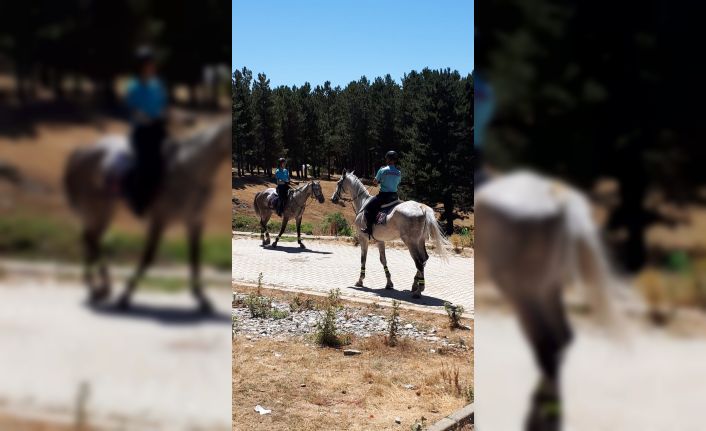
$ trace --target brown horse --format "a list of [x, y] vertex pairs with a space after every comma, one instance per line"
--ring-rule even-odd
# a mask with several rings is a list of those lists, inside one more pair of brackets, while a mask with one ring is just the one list
[[[129, 307], [132, 294], [138, 282], [152, 262], [163, 232], [169, 223], [180, 221], [185, 224], [188, 235], [192, 293], [198, 301], [201, 310], [207, 312], [211, 311], [211, 305], [203, 293], [200, 283], [200, 242], [204, 210], [212, 190], [212, 181], [218, 165], [228, 159], [231, 146], [231, 120], [205, 128], [186, 138], [170, 140], [165, 146], [165, 162], [164, 175], [159, 192], [145, 215], [148, 222], [148, 236], [141, 260], [134, 274], [128, 281], [125, 289], [118, 302], [118, 306], [124, 309]], [[114, 135], [101, 138], [96, 145], [77, 149], [70, 155], [65, 171], [64, 182], [68, 199], [73, 209], [82, 221], [82, 239], [85, 255], [85, 281], [89, 289], [89, 300], [94, 303], [102, 301], [109, 297], [111, 288], [107, 265], [102, 257], [101, 240], [114, 215], [119, 196], [109, 190], [107, 177], [119, 164], [115, 162], [131, 158], [127, 137]], [[94, 279], [96, 265], [100, 275], [98, 284]]]

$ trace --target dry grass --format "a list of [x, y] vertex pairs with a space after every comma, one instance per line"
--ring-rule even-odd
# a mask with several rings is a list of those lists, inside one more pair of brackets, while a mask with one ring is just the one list
[[[345, 347], [362, 350], [361, 356], [345, 357], [341, 350], [317, 347], [312, 340], [291, 340], [281, 341], [265, 339], [250, 341], [237, 335], [233, 341], [233, 429], [272, 430], [378, 430], [407, 429], [422, 416], [431, 424], [466, 404], [468, 390], [473, 387], [473, 367], [472, 350], [439, 349], [432, 344], [401, 338], [395, 347], [388, 346], [383, 335], [366, 338], [352, 338], [352, 345]], [[400, 314], [404, 321], [413, 320], [417, 326], [433, 326], [439, 328], [437, 335], [473, 346], [473, 331], [453, 331], [446, 328], [446, 317], [401, 309]], [[253, 410], [259, 404], [273, 412], [262, 417]], [[279, 292], [279, 300], [293, 300], [295, 295]], [[395, 424], [395, 417], [402, 417], [402, 425]], [[248, 289], [235, 286], [235, 290]], [[414, 385], [408, 390], [404, 385]]]

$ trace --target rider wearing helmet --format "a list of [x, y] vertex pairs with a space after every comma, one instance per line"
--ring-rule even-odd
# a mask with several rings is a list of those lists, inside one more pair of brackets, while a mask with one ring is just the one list
[[374, 221], [382, 205], [398, 200], [397, 190], [401, 180], [401, 172], [396, 165], [399, 159], [398, 154], [394, 151], [387, 151], [385, 158], [387, 166], [381, 167], [378, 171], [375, 177], [375, 184], [380, 184], [380, 191], [377, 196], [371, 198], [365, 207], [366, 228], [362, 232], [367, 233], [371, 239]]
[[136, 76], [128, 82], [125, 102], [129, 109], [132, 122], [131, 146], [135, 157], [135, 166], [129, 190], [131, 195], [130, 203], [136, 213], [141, 216], [152, 201], [155, 195], [163, 174], [163, 143], [167, 135], [165, 118], [167, 103], [167, 94], [162, 83], [157, 76], [157, 67], [154, 53], [149, 47], [143, 46], [136, 51]]
[[286, 164], [285, 158], [280, 158], [278, 162], [278, 167], [275, 172], [275, 176], [277, 185], [277, 193], [279, 197], [278, 201], [277, 212], [278, 216], [282, 216], [288, 198], [288, 194], [290, 182], [289, 173], [287, 169], [285, 168]]

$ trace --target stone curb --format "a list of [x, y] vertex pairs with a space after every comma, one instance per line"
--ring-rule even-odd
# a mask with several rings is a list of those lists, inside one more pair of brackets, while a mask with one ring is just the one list
[[456, 429], [459, 427], [469, 423], [474, 424], [474, 404], [469, 404], [435, 423], [435, 424], [428, 428], [427, 431], [451, 431]]

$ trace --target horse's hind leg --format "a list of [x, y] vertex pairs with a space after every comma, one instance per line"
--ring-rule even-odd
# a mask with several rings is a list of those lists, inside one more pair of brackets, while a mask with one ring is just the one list
[[100, 243], [101, 231], [94, 229], [85, 228], [82, 235], [83, 239], [85, 259], [84, 278], [86, 284], [89, 290], [89, 301], [93, 303], [100, 302], [108, 297], [110, 293], [110, 286], [107, 277], [107, 269], [104, 262], [100, 262], [100, 272], [103, 280], [100, 286], [95, 286], [94, 281], [94, 267], [100, 260]]
[[387, 266], [386, 256], [385, 249], [385, 245], [384, 241], [379, 241], [378, 244], [379, 253], [380, 257], [380, 261], [383, 266], [385, 273], [387, 281], [385, 288], [388, 289], [393, 289], [394, 286], [392, 281], [390, 272]]
[[429, 255], [426, 252], [424, 242], [421, 240], [421, 244], [417, 242], [406, 241], [403, 239], [409, 250], [411, 256], [414, 261], [417, 272], [414, 279], [411, 291], [413, 298], [421, 298], [421, 292], [425, 289], [424, 268]]
[[264, 246], [269, 244], [269, 234], [267, 234], [267, 240], [265, 240], [265, 234], [267, 231], [267, 223], [264, 218], [261, 218], [260, 221], [261, 233], [261, 237], [262, 245]]
[[200, 310], [203, 312], [208, 313], [212, 312], [212, 306], [206, 297], [203, 292], [203, 288], [201, 284], [200, 273], [200, 243], [202, 228], [199, 222], [189, 226], [188, 238], [189, 242], [189, 256], [191, 276], [191, 285], [192, 293], [198, 302]]
[[532, 396], [530, 412], [527, 418], [526, 429], [531, 431], [548, 430], [559, 430], [561, 425], [561, 400], [559, 391], [560, 383], [560, 368], [565, 350], [572, 338], [571, 330], [561, 298], [560, 290], [558, 287], [552, 291], [550, 296], [541, 298], [544, 302], [540, 303], [539, 300], [518, 302], [517, 306], [520, 319], [526, 335], [530, 341], [535, 359], [542, 373], [542, 377], [538, 383]]
[[363, 287], [363, 281], [365, 277], [365, 268], [367, 257], [368, 246], [369, 242], [367, 234], [359, 234], [359, 239], [361, 250], [361, 267], [359, 280], [355, 284], [356, 287]]
[[153, 260], [163, 231], [163, 224], [160, 222], [153, 221], [150, 226], [146, 244], [141, 261], [132, 277], [128, 281], [125, 290], [121, 296], [118, 303], [118, 307], [122, 309], [127, 309], [130, 305], [131, 297], [137, 284]]

